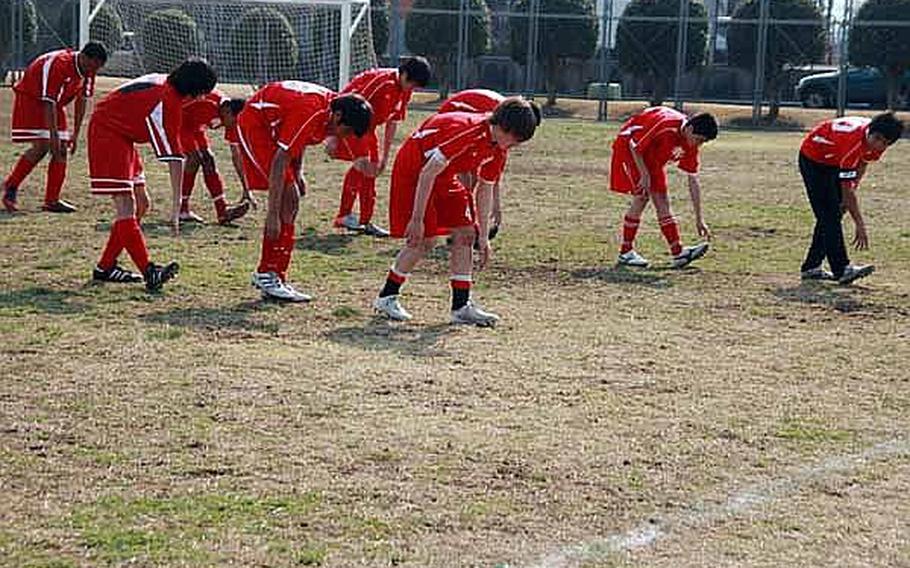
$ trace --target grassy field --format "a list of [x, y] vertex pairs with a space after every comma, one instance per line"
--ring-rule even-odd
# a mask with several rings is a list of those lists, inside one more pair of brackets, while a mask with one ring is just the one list
[[[726, 133], [704, 150], [705, 209], [716, 236], [712, 252], [693, 269], [628, 271], [612, 268], [624, 199], [607, 193], [608, 143], [617, 125], [554, 119], [510, 161], [504, 228], [491, 269], [480, 276], [476, 298], [505, 318], [495, 330], [450, 328], [444, 247], [407, 283], [405, 302], [417, 321], [397, 326], [373, 320], [369, 308], [398, 244], [355, 237], [330, 229], [344, 168], [313, 151], [307, 164], [311, 189], [301, 216], [291, 280], [318, 298], [309, 306], [262, 304], [247, 280], [257, 258], [263, 211], [229, 227], [207, 226], [168, 236], [166, 169], [146, 160], [156, 208], [145, 223], [153, 260], [179, 259], [184, 270], [162, 295], [148, 296], [141, 286], [91, 285], [89, 273], [105, 241], [111, 214], [108, 201], [89, 197], [83, 150], [74, 163], [64, 196], [82, 207], [71, 217], [38, 213], [44, 175], [33, 175], [20, 196], [26, 213], [0, 218], [0, 565], [9, 567], [132, 566], [606, 567], [621, 566], [910, 566], [910, 454], [906, 437], [910, 409], [910, 229], [907, 219], [910, 142], [902, 141], [871, 171], [862, 193], [873, 249], [854, 260], [875, 263], [880, 272], [853, 288], [800, 284], [797, 274], [812, 223], [795, 163], [800, 133]], [[647, 212], [639, 249], [651, 258], [667, 259], [651, 210]], [[683, 180], [673, 174], [673, 198], [688, 240], [695, 232]], [[0, 170], [8, 171], [18, 149], [5, 142], [0, 147]], [[194, 208], [212, 218], [204, 188], [198, 187]], [[388, 180], [382, 179], [380, 211], [384, 215]], [[227, 155], [218, 147], [223, 172], [230, 170]], [[230, 175], [230, 197], [240, 192]]]

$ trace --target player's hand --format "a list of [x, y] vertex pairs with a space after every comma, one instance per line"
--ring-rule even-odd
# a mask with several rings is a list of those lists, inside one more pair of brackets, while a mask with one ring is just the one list
[[277, 212], [269, 212], [266, 217], [265, 224], [265, 236], [268, 238], [273, 240], [278, 238], [280, 231], [280, 226], [281, 224]]
[[74, 132], [71, 140], [67, 142], [67, 145], [70, 155], [75, 155], [77, 151], [78, 142], [77, 144], [78, 133]]
[[424, 224], [422, 219], [416, 218], [412, 218], [406, 229], [405, 236], [406, 237], [408, 246], [417, 247], [424, 238]]
[[241, 204], [245, 202], [249, 204], [252, 210], [258, 210], [258, 202], [253, 195], [249, 190], [244, 190], [241, 200]]
[[481, 237], [478, 241], [478, 271], [484, 270], [490, 263], [493, 253], [490, 243], [487, 237]]
[[326, 138], [324, 143], [324, 147], [327, 154], [331, 157], [335, 157], [338, 147], [339, 143], [339, 139], [334, 136], [330, 136]]
[[491, 225], [495, 227], [499, 227], [502, 223], [502, 213], [500, 208], [494, 208], [491, 215]]
[[712, 239], [712, 233], [709, 228], [707, 224], [702, 221], [698, 221], [696, 224], [697, 232], [699, 236], [709, 241]]
[[869, 239], [867, 231], [865, 225], [859, 223], [856, 227], [855, 235], [853, 241], [856, 250], [867, 250], [869, 247]]

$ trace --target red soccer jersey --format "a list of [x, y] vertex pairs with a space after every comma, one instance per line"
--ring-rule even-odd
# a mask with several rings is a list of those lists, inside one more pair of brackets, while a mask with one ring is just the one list
[[372, 105], [373, 112], [371, 124], [373, 128], [391, 121], [400, 122], [406, 119], [406, 110], [412, 95], [412, 90], [402, 90], [398, 69], [393, 69], [378, 68], [365, 71], [354, 77], [348, 85], [342, 90], [342, 94], [356, 93], [364, 97]]
[[34, 60], [27, 68], [22, 79], [15, 85], [14, 90], [19, 93], [63, 106], [67, 105], [81, 92], [86, 97], [91, 97], [94, 89], [94, 76], [84, 76], [77, 63], [78, 52], [68, 49], [64, 49], [43, 54]]
[[[229, 99], [224, 93], [216, 90], [198, 99], [191, 99], [183, 103], [183, 110], [182, 129], [184, 134], [191, 134], [208, 129], [218, 129], [224, 126], [221, 116], [220, 109], [222, 104]], [[239, 143], [235, 129], [226, 129], [224, 135], [225, 140], [232, 144]]]
[[881, 152], [874, 151], [867, 146], [868, 127], [871, 119], [859, 117], [844, 117], [824, 121], [812, 129], [803, 141], [800, 150], [803, 155], [815, 162], [842, 169], [840, 177], [847, 185], [854, 185], [857, 174], [856, 170], [864, 163], [878, 160], [881, 156]]
[[443, 102], [438, 111], [439, 113], [458, 112], [466, 112], [479, 113], [492, 112], [506, 97], [494, 91], [485, 89], [470, 89], [456, 93]]
[[255, 93], [248, 101], [245, 107], [258, 112], [263, 119], [271, 128], [278, 146], [295, 157], [299, 156], [305, 147], [321, 143], [327, 137], [327, 129], [331, 116], [331, 101], [337, 97], [336, 93], [319, 85], [298, 81], [282, 81], [268, 84]]
[[646, 109], [629, 119], [621, 128], [619, 136], [626, 136], [630, 138], [629, 146], [642, 156], [646, 164], [652, 167], [662, 167], [671, 161], [677, 162], [680, 169], [685, 172], [695, 174], [699, 169], [698, 147], [688, 144], [681, 130], [687, 120], [686, 115], [671, 108], [659, 106]]
[[129, 81], [107, 95], [96, 106], [92, 120], [120, 134], [133, 143], [151, 142], [159, 161], [182, 160], [182, 149], [179, 136], [182, 123], [182, 110], [185, 99], [166, 80], [168, 76], [160, 74], [151, 74]]
[[410, 137], [408, 142], [418, 145], [425, 160], [438, 160], [446, 163], [446, 167], [440, 176], [479, 170], [479, 179], [490, 184], [499, 180], [506, 163], [507, 151], [501, 149], [493, 142], [491, 126], [487, 114], [454, 112], [435, 115], [426, 120]]

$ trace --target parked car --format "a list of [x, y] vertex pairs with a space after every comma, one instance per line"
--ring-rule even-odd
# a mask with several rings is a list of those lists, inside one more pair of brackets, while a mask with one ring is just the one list
[[[880, 69], [869, 67], [848, 69], [846, 80], [848, 105], [868, 105], [878, 107], [884, 106], [887, 100], [886, 81]], [[805, 107], [814, 108], [835, 107], [837, 103], [838, 84], [840, 71], [833, 71], [806, 76], [800, 80], [796, 88], [797, 97]], [[910, 108], [910, 69], [901, 78], [898, 91], [896, 106], [903, 109]]]

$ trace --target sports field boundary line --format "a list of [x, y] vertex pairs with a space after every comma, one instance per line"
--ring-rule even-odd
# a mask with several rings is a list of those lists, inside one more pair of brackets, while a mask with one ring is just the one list
[[570, 545], [551, 551], [538, 560], [529, 564], [521, 564], [526, 568], [570, 568], [586, 561], [605, 560], [613, 555], [647, 548], [662, 540], [683, 536], [685, 532], [700, 529], [710, 524], [734, 518], [775, 501], [779, 501], [801, 490], [805, 485], [831, 475], [851, 472], [873, 462], [904, 454], [910, 455], [910, 439], [895, 438], [871, 446], [860, 452], [829, 457], [794, 469], [787, 474], [766, 481], [753, 481], [729, 491], [726, 499], [718, 503], [708, 502], [702, 499], [687, 505], [678, 513], [647, 521], [626, 532], [613, 534], [599, 539]]

